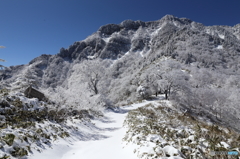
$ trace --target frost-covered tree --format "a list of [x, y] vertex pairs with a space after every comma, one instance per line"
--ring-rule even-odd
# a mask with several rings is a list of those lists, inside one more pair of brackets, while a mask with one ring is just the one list
[[228, 99], [229, 95], [225, 89], [221, 88], [218, 88], [214, 89], [215, 93], [214, 92], [215, 97], [214, 104], [213, 104], [215, 107], [215, 111], [214, 109], [216, 116], [217, 119], [219, 116], [220, 120], [222, 118], [223, 110], [226, 109], [227, 105], [226, 106]]
[[164, 61], [157, 64], [156, 63], [155, 79], [156, 77], [155, 84], [155, 88], [158, 88], [159, 92], [164, 93], [166, 99], [169, 99], [169, 97], [172, 93], [177, 92], [183, 89], [184, 85], [186, 85], [186, 81], [188, 80], [188, 76], [185, 72], [181, 70], [181, 64], [173, 60], [166, 60]]
[[144, 86], [140, 85], [137, 89], [138, 97], [140, 97], [142, 99], [147, 99], [151, 94], [152, 96], [152, 93], [150, 89], [146, 86]]
[[83, 62], [81, 66], [83, 76], [83, 80], [88, 83], [88, 87], [94, 94], [98, 94], [99, 92], [99, 84], [102, 79], [104, 75], [104, 66], [102, 66], [101, 60], [97, 59], [95, 60], [87, 60], [83, 61]]
[[24, 75], [23, 75], [26, 81], [26, 83], [29, 87], [30, 86], [37, 88], [39, 87], [39, 81], [38, 81], [36, 73], [35, 74], [34, 70], [30, 69], [27, 69], [27, 70]]
[[149, 91], [153, 93], [157, 96], [160, 91], [161, 93], [161, 88], [160, 79], [158, 78], [162, 77], [156, 72], [151, 72], [153, 73], [150, 73], [146, 75], [145, 74], [144, 83], [146, 83], [146, 84], [151, 91]]
[[36, 74], [34, 67], [30, 66], [26, 67], [25, 67], [24, 71], [23, 69], [22, 71], [11, 84], [11, 90], [14, 91], [18, 91], [23, 92], [25, 91], [27, 87], [32, 86], [33, 88], [37, 88], [38, 89], [40, 85], [40, 83]]

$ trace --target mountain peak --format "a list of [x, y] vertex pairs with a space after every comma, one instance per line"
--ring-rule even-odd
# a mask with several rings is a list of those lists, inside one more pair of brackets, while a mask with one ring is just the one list
[[126, 20], [120, 23], [120, 25], [121, 27], [129, 30], [136, 30], [141, 26], [145, 26], [145, 22], [139, 21], [140, 20], [136, 21], [130, 20]]
[[174, 23], [174, 22], [180, 24], [179, 26], [182, 25], [188, 25], [192, 23], [193, 21], [187, 18], [179, 18], [172, 15], [167, 15], [165, 16], [159, 20], [161, 23], [167, 22]]
[[178, 18], [172, 15], [166, 14], [168, 15], [166, 15], [159, 20], [168, 20], [172, 21], [173, 20], [178, 19]]
[[104, 25], [100, 27], [98, 31], [99, 31], [103, 34], [107, 35], [111, 35], [112, 33], [120, 31], [121, 27], [119, 25], [115, 24], [106, 24], [108, 25]]

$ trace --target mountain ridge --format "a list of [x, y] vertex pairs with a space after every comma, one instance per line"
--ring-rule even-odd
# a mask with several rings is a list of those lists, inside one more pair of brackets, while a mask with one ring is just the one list
[[[203, 24], [195, 22], [189, 19], [185, 18], [179, 18], [175, 17], [172, 15], [167, 15], [162, 18], [156, 21], [154, 21], [144, 22], [139, 20], [135, 21], [131, 20], [126, 20], [122, 22], [119, 24], [109, 24], [101, 26], [97, 31], [91, 35], [92, 36], [96, 34], [100, 34], [102, 36], [97, 37], [96, 40], [89, 40], [87, 43], [86, 41], [90, 36], [86, 38], [85, 40], [79, 41], [74, 42], [74, 44], [70, 45], [68, 49], [62, 48], [60, 49], [59, 53], [50, 56], [54, 56], [57, 55], [63, 58], [65, 58], [82, 59], [87, 58], [86, 54], [85, 54], [88, 48], [88, 47], [92, 47], [96, 54], [97, 53], [101, 50], [101, 48], [106, 45], [103, 39], [105, 35], [109, 36], [113, 34], [114, 32], [118, 32], [125, 29], [130, 30], [138, 30], [140, 26], [141, 27], [152, 27], [152, 29], [159, 29], [161, 25], [165, 25], [164, 23], [172, 24], [179, 27], [181, 29], [191, 28], [192, 29], [198, 29], [202, 30], [205, 27], [207, 33], [208, 28], [211, 31], [215, 26], [215, 30], [219, 30], [220, 28], [220, 32], [223, 32], [230, 28], [235, 28], [234, 32], [237, 32], [234, 34], [240, 33], [240, 24], [237, 24], [232, 27], [223, 25], [205, 26]], [[30, 64], [37, 60], [35, 58], [28, 63]], [[99, 57], [106, 58], [108, 57], [103, 55], [101, 56]], [[216, 34], [212, 33], [214, 36], [218, 36], [217, 32]], [[110, 56], [110, 58], [117, 58], [114, 56]], [[90, 52], [88, 55], [92, 55]], [[44, 53], [43, 56], [45, 56]]]
[[[239, 74], [240, 66], [237, 62], [240, 57], [240, 41], [238, 36], [240, 32], [240, 23], [233, 26], [205, 26], [202, 24], [186, 18], [178, 18], [171, 15], [167, 15], [156, 21], [145, 22], [141, 21], [126, 20], [118, 24], [109, 24], [102, 26], [95, 32], [84, 40], [75, 42], [66, 49], [61, 47], [59, 53], [52, 55], [48, 55], [44, 54], [31, 60], [28, 64], [19, 66], [10, 66], [1, 76], [8, 85], [20, 78], [20, 76], [30, 71], [36, 81], [38, 81], [38, 87], [42, 89], [54, 89], [60, 86], [68, 88], [69, 79], [74, 73], [74, 68], [81, 67], [82, 61], [93, 61], [98, 59], [107, 60], [110, 64], [105, 65], [113, 65], [115, 62], [114, 71], [114, 76], [117, 77], [125, 71], [120, 69], [125, 65], [121, 61], [133, 59], [134, 67], [145, 67], [160, 58], [168, 57], [186, 65], [191, 66], [224, 72], [229, 75]], [[136, 65], [137, 61], [142, 64]]]
[[[67, 73], [74, 63], [78, 63], [83, 60], [96, 58], [116, 60], [119, 59], [127, 53], [133, 54], [137, 52], [146, 57], [150, 54], [149, 58], [156, 58], [156, 52], [160, 52], [161, 56], [170, 56], [174, 58], [180, 58], [180, 60], [185, 60], [185, 63], [190, 63], [194, 61], [201, 61], [201, 56], [196, 60], [196, 56], [200, 55], [203, 49], [201, 49], [194, 47], [200, 43], [207, 43], [203, 45], [209, 46], [209, 52], [216, 48], [221, 48], [216, 50], [220, 59], [217, 60], [224, 65], [224, 56], [228, 56], [229, 52], [235, 56], [239, 57], [240, 51], [239, 37], [240, 33], [240, 24], [236, 24], [234, 27], [226, 26], [204, 26], [203, 24], [195, 22], [186, 18], [178, 18], [171, 15], [167, 15], [156, 21], [145, 22], [141, 21], [126, 20], [118, 24], [109, 24], [101, 26], [97, 31], [84, 40], [75, 42], [66, 49], [61, 47], [59, 53], [52, 55], [42, 55], [33, 59], [27, 64], [20, 67], [18, 66], [11, 66], [3, 73], [2, 78], [12, 80], [14, 80], [16, 72], [21, 72], [20, 68], [24, 68], [35, 63], [40, 63], [35, 65], [38, 78], [41, 79], [42, 87], [55, 87], [57, 86], [56, 82], [51, 82], [50, 74], [56, 74], [51, 71], [51, 68], [65, 68], [61, 76], [67, 77]], [[63, 66], [62, 63], [66, 63], [70, 67]], [[215, 62], [210, 61], [211, 65], [216, 65]], [[44, 81], [43, 77], [49, 78], [50, 79]], [[188, 39], [191, 44], [190, 47], [187, 41]], [[187, 55], [183, 54], [183, 50]], [[55, 81], [57, 81], [59, 77], [57, 77]]]

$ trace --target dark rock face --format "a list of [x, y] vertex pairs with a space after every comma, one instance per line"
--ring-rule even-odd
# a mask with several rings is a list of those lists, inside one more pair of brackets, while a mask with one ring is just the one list
[[39, 61], [43, 61], [42, 65], [43, 64], [47, 64], [47, 62], [52, 55], [42, 54], [42, 55], [36, 58], [35, 58], [28, 63], [31, 64], [32, 64]]
[[137, 30], [140, 26], [145, 27], [145, 23], [141, 21], [126, 20], [124, 21], [120, 24], [121, 27], [126, 29], [129, 30]]
[[123, 36], [115, 36], [117, 37], [113, 37], [106, 46], [104, 50], [101, 53], [99, 57], [104, 59], [106, 58], [113, 59], [117, 59], [118, 55], [122, 55], [128, 51], [129, 51], [130, 47], [130, 39], [127, 38]]
[[119, 32], [121, 28], [119, 25], [115, 24], [107, 24], [109, 25], [105, 25], [101, 27], [100, 28], [99, 30], [102, 34], [109, 35], [113, 34], [115, 32]]
[[132, 51], [136, 51], [143, 50], [143, 49], [145, 46], [145, 44], [144, 39], [134, 39], [132, 42]]

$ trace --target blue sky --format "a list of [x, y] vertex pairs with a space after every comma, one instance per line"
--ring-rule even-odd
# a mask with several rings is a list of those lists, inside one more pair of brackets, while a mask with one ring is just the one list
[[0, 63], [6, 66], [15, 65], [26, 64], [34, 58], [43, 54], [54, 54], [58, 53], [61, 47], [67, 48], [76, 41], [82, 40], [96, 31], [100, 26], [111, 23], [115, 23], [118, 24], [124, 20], [129, 19], [136, 20], [149, 21], [158, 20], [168, 13], [177, 17], [185, 17], [195, 21], [203, 23], [205, 25], [228, 25], [232, 26], [236, 24], [240, 23], [240, 0], [120, 0], [116, 1], [112, 0], [0, 0], [0, 14], [1, 18], [0, 33], [0, 46], [5, 46], [6, 48], [0, 50], [0, 58], [7, 60], [3, 63]]

